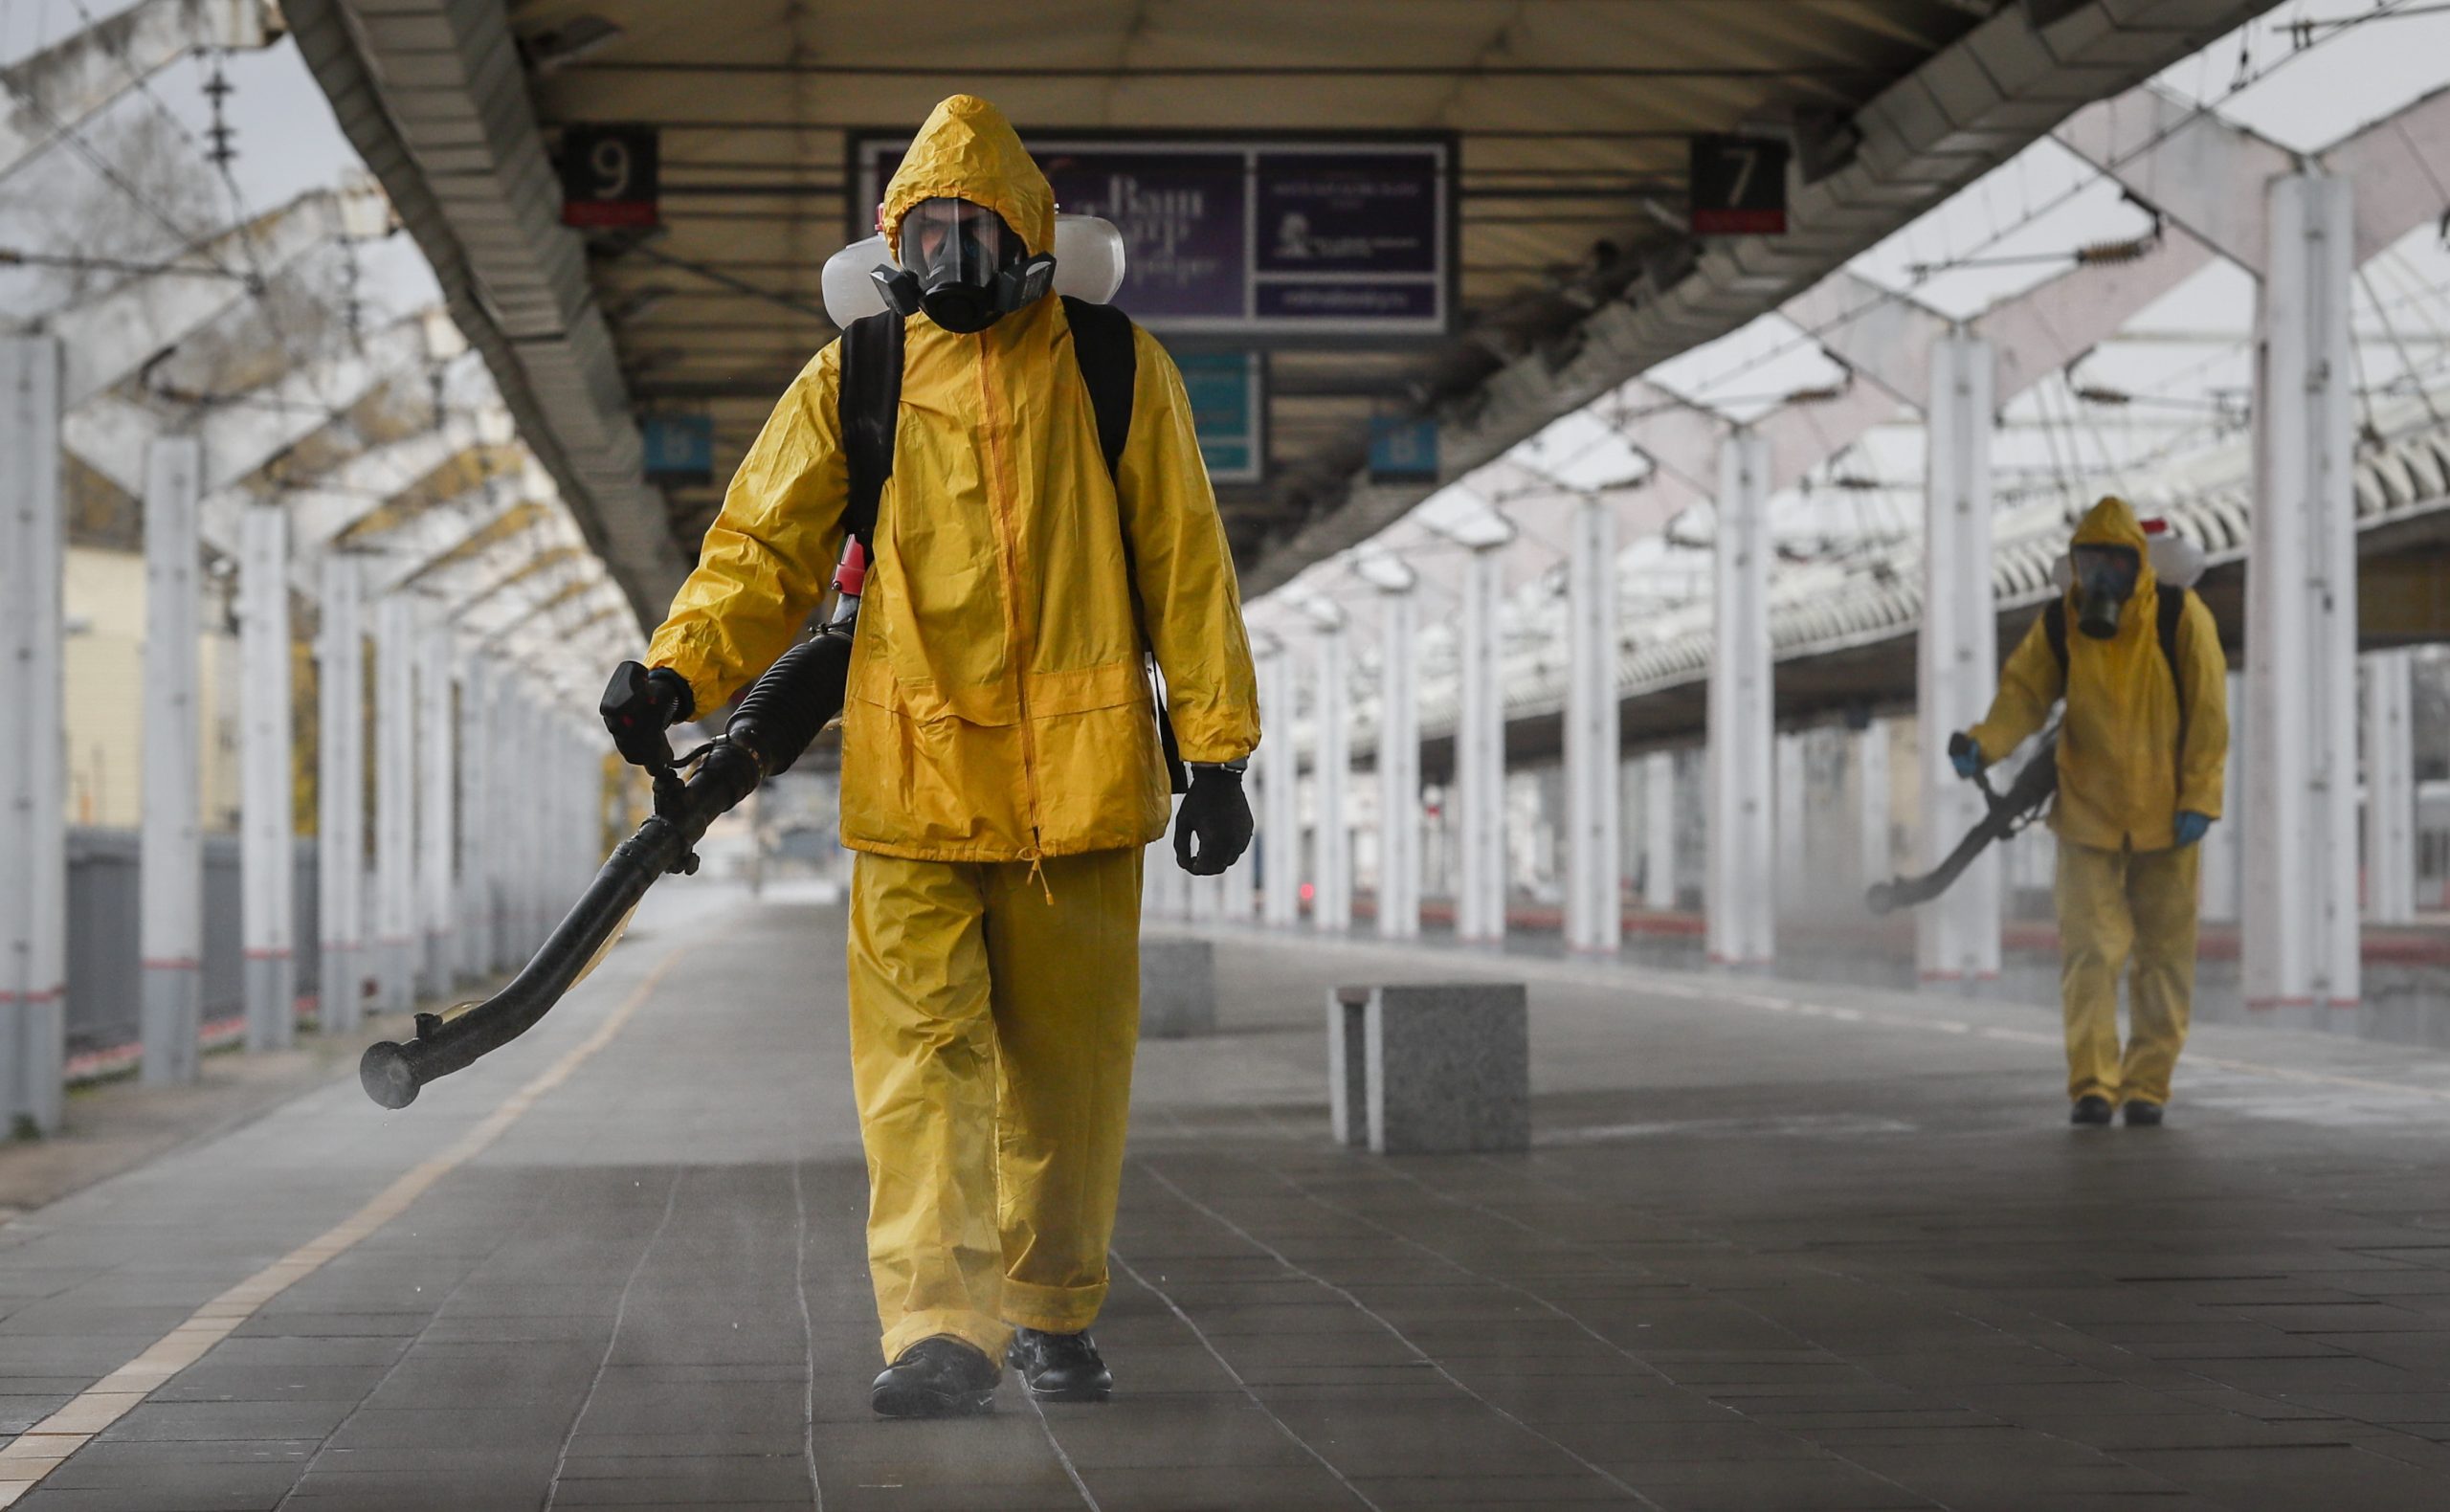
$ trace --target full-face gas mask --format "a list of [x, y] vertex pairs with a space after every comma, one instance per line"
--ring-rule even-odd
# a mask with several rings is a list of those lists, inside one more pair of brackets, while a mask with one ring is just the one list
[[2133, 547], [2118, 545], [2079, 545], [2072, 547], [2070, 554], [2074, 587], [2077, 594], [2077, 629], [2086, 636], [2100, 640], [2111, 639], [2117, 634], [2121, 611], [2134, 593], [2140, 571], [2140, 555]]
[[965, 334], [982, 331], [1005, 315], [1043, 297], [1052, 285], [1056, 260], [1051, 253], [1028, 254], [1022, 240], [995, 212], [960, 198], [937, 197], [921, 201], [904, 214], [899, 230], [900, 265], [878, 266], [871, 276], [891, 309], [903, 316], [923, 312], [946, 330]]

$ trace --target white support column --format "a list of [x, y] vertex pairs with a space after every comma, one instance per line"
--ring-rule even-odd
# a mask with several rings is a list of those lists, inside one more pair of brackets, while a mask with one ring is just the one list
[[323, 562], [318, 685], [318, 925], [321, 945], [317, 1022], [327, 1034], [353, 1034], [361, 1020], [368, 964], [366, 936], [365, 869], [367, 860], [364, 594], [361, 563], [345, 553], [331, 553]]
[[501, 766], [503, 873], [501, 932], [501, 967], [513, 970], [531, 954], [537, 856], [545, 831], [536, 810], [540, 792], [537, 779], [536, 728], [531, 692], [525, 679], [514, 676], [505, 682], [503, 732], [507, 749], [519, 753]]
[[2202, 843], [2200, 917], [2204, 922], [2233, 923], [2240, 920], [2243, 837], [2256, 821], [2248, 812], [2244, 769], [2243, 720], [2246, 706], [2243, 675], [2233, 672], [2227, 676], [2227, 705], [2235, 722], [2225, 767], [2225, 816], [2212, 827]]
[[1220, 916], [1225, 922], [1246, 925], [1258, 922], [1260, 900], [1260, 868], [1257, 857], [1247, 855], [1227, 872], [1221, 880], [1220, 895]]
[[239, 612], [241, 638], [241, 865], [247, 1046], [252, 1052], [284, 1049], [293, 1044], [296, 1019], [294, 800], [291, 649], [286, 512], [277, 504], [249, 505], [240, 516]]
[[201, 445], [190, 437], [163, 437], [146, 447], [144, 516], [147, 599], [143, 669], [143, 747], [140, 847], [141, 1080], [147, 1085], [186, 1083], [197, 1076], [201, 1028], [202, 873], [199, 680], [199, 544], [196, 532], [203, 459]]
[[375, 783], [374, 969], [379, 1012], [404, 1012], [414, 1006], [418, 927], [415, 853], [416, 720], [413, 667], [418, 647], [413, 604], [402, 594], [382, 596], [375, 607], [375, 733], [372, 759]]
[[1451, 800], [1458, 856], [1457, 933], [1461, 943], [1495, 944], [1504, 938], [1506, 898], [1504, 709], [1499, 675], [1502, 623], [1503, 545], [1475, 546], [1463, 567], [1458, 634], [1459, 709], [1455, 744], [1455, 777]]
[[496, 839], [489, 832], [493, 809], [489, 789], [497, 750], [490, 730], [494, 712], [493, 667], [489, 659], [479, 653], [467, 658], [461, 672], [461, 697], [458, 708], [458, 792], [457, 806], [459, 860], [457, 952], [457, 971], [466, 977], [483, 977], [492, 971], [491, 920], [492, 916], [491, 849]]
[[490, 915], [486, 936], [492, 970], [514, 970], [519, 963], [520, 876], [523, 863], [519, 842], [523, 795], [521, 763], [512, 756], [523, 732], [519, 721], [520, 678], [509, 666], [501, 666], [492, 684], [493, 706], [490, 726], [497, 757], [487, 789], [491, 811], [487, 841], [488, 868], [491, 879]]
[[1805, 872], [1807, 847], [1805, 813], [1807, 780], [1807, 753], [1804, 733], [1789, 730], [1775, 735], [1773, 777], [1776, 808], [1775, 837], [1777, 902], [1781, 917], [1793, 917], [1815, 892]]
[[1564, 733], [1566, 778], [1564, 824], [1568, 848], [1564, 931], [1569, 950], [1614, 955], [1621, 942], [1622, 907], [1619, 858], [1619, 710], [1617, 699], [1617, 534], [1614, 505], [1590, 498], [1574, 506], [1568, 567], [1568, 680]]
[[[1932, 344], [1929, 403], [1927, 418], [1927, 468], [1923, 617], [1917, 668], [1922, 868], [1935, 867], [1987, 812], [1978, 789], [1956, 775], [1948, 753], [1948, 736], [1981, 722], [1995, 692], [1997, 659], [1993, 559], [1991, 456], [1996, 361], [1993, 345], [1981, 339], [1954, 333]], [[1944, 895], [1915, 910], [1918, 970], [1924, 981], [1988, 980], [1998, 976], [2001, 961], [2000, 861], [1995, 846], [1977, 857]]]
[[1657, 914], [1674, 910], [1678, 901], [1676, 870], [1676, 830], [1677, 826], [1675, 756], [1671, 751], [1659, 750], [1646, 753], [1641, 760], [1643, 805], [1643, 907]]
[[2367, 917], [2375, 923], [2397, 924], [2413, 923], [2416, 910], [2415, 886], [2417, 878], [2412, 653], [2390, 651], [2364, 656], [2366, 687], [2365, 776], [2367, 839], [2365, 856]]
[[537, 761], [523, 769], [520, 827], [523, 842], [519, 897], [519, 923], [513, 958], [522, 961], [532, 955], [550, 927], [546, 916], [550, 881], [555, 873], [550, 848], [558, 830], [549, 804], [559, 775], [548, 763], [546, 743], [551, 727], [548, 713], [537, 702], [541, 695], [531, 682], [524, 690], [521, 720], [525, 735], [523, 748], [537, 750]]
[[0, 1132], [56, 1130], [61, 1115], [65, 1009], [66, 898], [62, 574], [64, 544], [59, 471], [61, 346], [53, 336], [0, 336]]
[[2294, 1010], [2318, 1018], [2321, 1009], [2353, 1008], [2362, 996], [2358, 886], [2355, 641], [2358, 615], [2352, 485], [2351, 306], [2352, 191], [2347, 180], [2301, 173], [2273, 180], [2267, 191], [2268, 256], [2259, 310], [2260, 359], [2254, 407], [2257, 483], [2247, 579], [2247, 706], [2240, 736], [2253, 752], [2245, 805], [2242, 980], [2249, 1008]]
[[1320, 626], [1314, 636], [1314, 713], [1315, 751], [1314, 783], [1317, 801], [1314, 846], [1316, 857], [1312, 922], [1315, 930], [1340, 934], [1349, 930], [1351, 915], [1351, 850], [1346, 801], [1349, 762], [1348, 747], [1348, 643], [1342, 622]]
[[447, 621], [422, 612], [419, 616], [417, 675], [418, 749], [417, 873], [420, 982], [427, 995], [449, 996], [457, 983], [458, 902], [455, 875], [457, 759], [456, 674], [457, 659], [453, 630]]
[[1291, 737], [1297, 703], [1294, 656], [1279, 642], [1262, 646], [1257, 663], [1263, 735], [1257, 755], [1260, 800], [1258, 835], [1262, 919], [1270, 926], [1292, 927], [1299, 922], [1299, 893], [1302, 872], [1302, 835], [1299, 806], [1298, 751]]
[[1707, 817], [1706, 941], [1712, 962], [1744, 967], [1767, 967], [1774, 958], [1774, 795], [1772, 782], [1773, 677], [1768, 617], [1768, 569], [1771, 547], [1766, 520], [1770, 460], [1765, 441], [1750, 430], [1737, 430], [1723, 445], [1714, 553], [1714, 649], [1707, 692]]
[[1400, 589], [1382, 589], [1381, 695], [1377, 758], [1380, 846], [1377, 929], [1383, 939], [1412, 939], [1420, 933], [1421, 852], [1422, 833], [1418, 704], [1417, 592], [1409, 583]]
[[1891, 813], [1890, 728], [1885, 721], [1875, 719], [1857, 734], [1854, 746], [1860, 883], [1866, 888], [1891, 878], [1896, 871], [1891, 851]]

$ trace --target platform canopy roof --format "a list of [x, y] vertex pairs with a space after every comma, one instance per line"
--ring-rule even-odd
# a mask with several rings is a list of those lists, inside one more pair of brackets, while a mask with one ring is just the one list
[[[651, 409], [703, 408], [715, 417], [715, 478], [724, 478], [788, 379], [834, 335], [817, 292], [820, 266], [869, 215], [845, 171], [849, 132], [911, 127], [947, 93], [991, 97], [1031, 136], [1074, 128], [1141, 131], [1436, 130], [1454, 134], [1460, 294], [1447, 334], [1385, 344], [1271, 348], [1265, 480], [1220, 489], [1247, 588], [1256, 593], [1371, 533], [1428, 495], [1430, 484], [1372, 486], [1364, 468], [1372, 416], [1435, 417], [1444, 476], [1457, 476], [1646, 367], [1771, 309], [2093, 100], [2124, 89], [2266, 7], [2268, 0], [1075, 0], [1033, 6], [798, 5], [777, 0], [529, 0], [504, 7], [436, 0], [293, 0], [285, 11], [341, 119], [440, 273], [455, 309], [646, 621], [655, 620], [717, 503], [716, 486], [647, 486], [638, 464], [637, 414]], [[660, 126], [661, 229], [650, 235], [564, 229], [552, 162], [568, 126], [639, 122]], [[1796, 147], [1789, 233], [1696, 242], [1687, 230], [1688, 136], [1701, 131], [1776, 136]]]

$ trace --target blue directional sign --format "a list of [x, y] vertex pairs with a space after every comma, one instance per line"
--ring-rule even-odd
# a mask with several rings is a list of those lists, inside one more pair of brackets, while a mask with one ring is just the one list
[[1185, 353], [1177, 360], [1192, 408], [1197, 438], [1210, 478], [1214, 482], [1257, 482], [1265, 479], [1263, 361], [1258, 352]]
[[1370, 473], [1372, 482], [1413, 482], [1435, 481], [1438, 478], [1437, 427], [1435, 418], [1392, 417], [1372, 417], [1370, 428]]
[[701, 413], [666, 413], [646, 415], [642, 428], [645, 473], [649, 479], [664, 482], [709, 482], [713, 475], [713, 432], [711, 415]]

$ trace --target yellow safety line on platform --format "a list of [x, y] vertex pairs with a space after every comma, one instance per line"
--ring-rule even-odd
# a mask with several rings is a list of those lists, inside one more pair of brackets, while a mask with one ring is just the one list
[[0, 1509], [11, 1506], [75, 1453], [237, 1328], [272, 1299], [391, 1221], [444, 1176], [486, 1149], [527, 1111], [615, 1036], [692, 945], [680, 945], [665, 956], [588, 1037], [519, 1089], [445, 1150], [412, 1168], [342, 1222], [215, 1297], [145, 1350], [0, 1449]]

